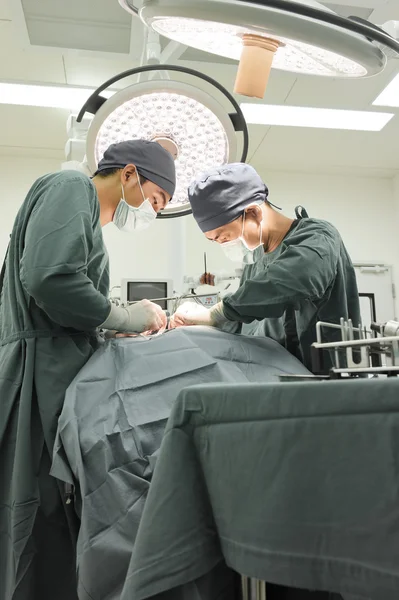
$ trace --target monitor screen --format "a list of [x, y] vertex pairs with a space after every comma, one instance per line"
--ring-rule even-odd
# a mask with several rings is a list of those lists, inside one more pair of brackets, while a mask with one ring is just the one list
[[129, 281], [127, 284], [127, 301], [130, 302], [139, 301], [144, 299], [153, 300], [164, 310], [167, 310], [167, 300], [156, 300], [160, 298], [167, 298], [168, 294], [168, 282], [151, 282]]

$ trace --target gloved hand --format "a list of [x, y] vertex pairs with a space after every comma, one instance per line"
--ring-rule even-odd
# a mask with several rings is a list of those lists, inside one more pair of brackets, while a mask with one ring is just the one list
[[125, 306], [118, 306], [111, 304], [110, 314], [106, 320], [100, 327], [106, 329], [114, 330], [125, 333], [139, 333], [153, 331], [158, 331], [166, 328], [167, 322], [167, 318], [160, 306], [147, 300], [142, 301]]
[[220, 302], [210, 309], [192, 302], [186, 302], [180, 306], [170, 319], [169, 328], [172, 329], [183, 326], [198, 325], [217, 327], [219, 327], [228, 321], [223, 312], [223, 303]]

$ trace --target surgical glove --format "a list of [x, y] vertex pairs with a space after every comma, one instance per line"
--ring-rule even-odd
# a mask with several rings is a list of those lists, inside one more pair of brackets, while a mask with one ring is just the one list
[[171, 318], [169, 327], [172, 329], [178, 327], [194, 325], [199, 325], [216, 327], [220, 327], [228, 321], [223, 312], [223, 303], [220, 302], [210, 309], [191, 302], [187, 302], [179, 307]]
[[114, 330], [125, 333], [140, 333], [150, 331], [158, 331], [166, 328], [167, 322], [167, 318], [160, 306], [147, 300], [142, 301], [125, 306], [117, 306], [111, 303], [111, 309], [108, 317], [104, 323], [100, 327], [106, 329]]

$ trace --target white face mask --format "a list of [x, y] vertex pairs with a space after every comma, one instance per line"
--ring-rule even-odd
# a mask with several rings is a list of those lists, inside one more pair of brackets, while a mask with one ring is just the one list
[[150, 226], [155, 221], [157, 214], [148, 198], [146, 200], [138, 175], [138, 182], [143, 199], [143, 203], [138, 207], [130, 206], [125, 200], [124, 189], [122, 185], [122, 197], [117, 207], [113, 218], [113, 222], [121, 231], [128, 232], [143, 230]]
[[241, 236], [236, 239], [221, 244], [221, 247], [225, 254], [231, 261], [243, 264], [253, 264], [254, 260], [254, 253], [262, 244], [262, 228], [263, 218], [260, 224], [260, 233], [259, 244], [255, 248], [251, 249], [248, 246], [243, 236], [244, 232], [245, 216], [245, 212], [244, 214], [243, 223]]

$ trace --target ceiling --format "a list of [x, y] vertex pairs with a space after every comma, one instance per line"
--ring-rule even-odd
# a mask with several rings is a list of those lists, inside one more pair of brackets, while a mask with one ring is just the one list
[[[117, 0], [70, 0], [64, 3], [51, 0], [0, 0], [0, 81], [47, 83], [57, 83], [95, 87], [110, 77], [126, 69], [139, 65], [142, 51], [144, 28], [138, 18], [132, 17], [120, 7]], [[399, 108], [395, 117], [381, 132], [372, 133], [281, 127], [250, 126], [250, 146], [249, 159], [254, 166], [263, 172], [268, 169], [331, 172], [390, 177], [399, 172], [399, 156], [397, 141], [399, 137]], [[392, 60], [382, 75], [369, 79], [346, 81], [294, 75], [278, 71], [273, 71], [265, 99], [266, 103], [349, 109], [369, 110], [373, 101], [399, 70], [399, 61]], [[0, 154], [26, 154], [64, 159], [68, 110], [0, 105]], [[399, 19], [399, 0], [336, 0], [326, 5], [344, 16], [356, 15], [380, 24], [391, 19]], [[169, 61], [197, 69], [217, 79], [231, 91], [234, 83], [236, 66], [233, 62], [188, 48], [180, 57]], [[373, 110], [388, 110], [373, 106]]]

